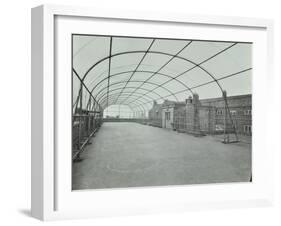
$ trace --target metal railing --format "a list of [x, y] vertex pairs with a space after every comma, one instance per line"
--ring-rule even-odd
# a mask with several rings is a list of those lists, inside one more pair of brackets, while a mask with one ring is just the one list
[[72, 160], [76, 160], [80, 158], [80, 155], [84, 150], [87, 144], [91, 144], [90, 140], [95, 134], [101, 126], [102, 122], [102, 120], [99, 114], [92, 113], [86, 112], [81, 113], [83, 114], [77, 114], [73, 115], [72, 139]]

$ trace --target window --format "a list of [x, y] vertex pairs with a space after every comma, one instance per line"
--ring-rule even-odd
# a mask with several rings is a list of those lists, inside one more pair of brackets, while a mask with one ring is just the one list
[[222, 115], [223, 114], [223, 110], [217, 110], [216, 113], [218, 115]]
[[252, 132], [251, 125], [244, 125], [244, 133], [249, 134], [253, 133]]
[[233, 115], [237, 115], [237, 111], [235, 110], [230, 110], [230, 114]]
[[166, 120], [170, 120], [170, 112], [165, 112], [165, 118]]
[[251, 110], [244, 110], [244, 115], [251, 115]]

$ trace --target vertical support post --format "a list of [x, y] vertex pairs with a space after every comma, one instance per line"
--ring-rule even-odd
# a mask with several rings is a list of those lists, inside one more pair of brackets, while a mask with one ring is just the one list
[[118, 112], [119, 118], [121, 118], [120, 115], [120, 105], [118, 105]]
[[111, 68], [111, 63], [112, 47], [112, 35], [110, 38], [110, 45], [109, 54], [109, 58], [108, 73], [108, 77], [107, 92], [107, 108], [108, 106], [108, 102], [109, 88], [110, 84]]
[[82, 115], [82, 98], [83, 94], [82, 93], [83, 89], [82, 82], [80, 86], [79, 99], [79, 110], [78, 115], [79, 119], [78, 134], [78, 149], [80, 153], [80, 149], [82, 134], [81, 129], [82, 131], [82, 117], [81, 119]]
[[224, 136], [223, 141], [224, 143], [228, 143], [229, 141], [229, 134], [228, 136], [226, 128], [227, 124], [227, 106], [226, 102], [227, 98], [227, 94], [225, 90], [224, 90], [222, 94], [223, 94], [224, 104]]
[[91, 130], [91, 117], [90, 113], [91, 115], [90, 111], [91, 107], [90, 109], [91, 105], [91, 95], [89, 98], [87, 110], [88, 110], [87, 122], [88, 126], [87, 131], [87, 136], [91, 136], [90, 135], [92, 131]]
[[224, 140], [223, 142], [225, 143], [229, 143], [230, 141], [230, 139], [228, 131], [226, 130], [227, 124], [227, 115], [229, 116], [229, 120], [230, 122], [235, 135], [235, 139], [237, 139], [231, 142], [239, 142], [238, 137], [234, 123], [232, 118], [231, 115], [227, 100], [227, 96], [226, 91], [223, 91], [224, 104], [225, 108], [225, 119], [224, 117], [225, 121]]
[[199, 135], [200, 131], [199, 118], [199, 98], [198, 94], [193, 94], [193, 99], [194, 111], [193, 126], [193, 131], [196, 135], [198, 133]]

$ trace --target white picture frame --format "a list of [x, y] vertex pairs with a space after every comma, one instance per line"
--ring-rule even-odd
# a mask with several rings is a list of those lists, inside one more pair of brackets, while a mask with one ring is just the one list
[[[263, 93], [270, 95], [272, 91], [273, 77], [272, 69], [273, 53], [273, 24], [272, 20], [249, 18], [191, 15], [145, 12], [106, 10], [67, 6], [43, 5], [32, 9], [32, 187], [32, 204], [31, 208], [32, 216], [42, 220], [49, 220], [79, 218], [101, 216], [127, 215], [171, 211], [183, 211], [197, 209], [247, 207], [271, 205], [273, 201], [273, 178], [272, 174], [273, 150], [269, 148], [269, 144], [266, 138], [268, 129], [266, 122], [268, 110], [273, 103]], [[209, 26], [220, 30], [237, 29], [237, 34], [231, 34], [239, 39], [239, 32], [245, 31], [241, 38], [253, 38], [246, 32], [258, 32], [251, 34], [257, 38], [257, 48], [263, 56], [257, 57], [255, 73], [253, 95], [253, 112], [255, 119], [254, 130], [258, 131], [253, 137], [253, 173], [257, 179], [250, 184], [230, 184], [186, 186], [169, 186], [153, 188], [139, 188], [103, 190], [84, 192], [72, 192], [69, 182], [69, 176], [71, 172], [63, 178], [63, 173], [68, 172], [70, 163], [62, 162], [62, 158], [69, 150], [66, 143], [58, 141], [56, 130], [63, 125], [59, 125], [62, 113], [57, 104], [60, 103], [60, 98], [65, 98], [61, 92], [65, 77], [57, 75], [61, 73], [56, 64], [61, 61], [58, 52], [60, 47], [56, 41], [56, 34], [60, 28], [66, 35], [80, 25], [80, 29], [84, 29], [81, 23], [89, 23], [85, 20], [92, 21], [96, 26], [104, 20], [128, 24], [141, 23], [148, 27], [150, 23], [175, 26], [198, 26], [204, 29]], [[56, 18], [71, 18], [73, 27], [68, 26], [69, 22], [56, 23]], [[259, 101], [263, 101], [266, 107], [262, 107]], [[221, 35], [227, 37], [231, 31]], [[79, 20], [76, 25], [72, 20]], [[262, 88], [264, 92], [256, 92]], [[86, 203], [87, 198], [91, 204]]]

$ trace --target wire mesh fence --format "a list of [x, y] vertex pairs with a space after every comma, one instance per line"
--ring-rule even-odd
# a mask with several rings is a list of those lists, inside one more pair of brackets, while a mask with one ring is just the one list
[[102, 122], [102, 120], [100, 116], [96, 114], [86, 113], [82, 114], [77, 114], [73, 116], [72, 140], [73, 160], [79, 158], [79, 155], [84, 149], [87, 144], [90, 144], [90, 140], [98, 130], [101, 126]]

